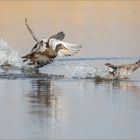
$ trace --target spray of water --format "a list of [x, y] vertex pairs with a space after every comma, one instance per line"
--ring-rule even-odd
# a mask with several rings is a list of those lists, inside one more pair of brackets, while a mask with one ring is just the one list
[[61, 75], [65, 77], [65, 78], [69, 78], [69, 79], [73, 78], [78, 79], [88, 79], [86, 78], [90, 79], [98, 77], [102, 78], [105, 77], [106, 73], [106, 72], [101, 70], [100, 72], [97, 68], [96, 68], [86, 63], [78, 61], [76, 62], [77, 61], [72, 62], [74, 61], [67, 62], [63, 61], [58, 61], [56, 62], [55, 62], [50, 65], [48, 65], [40, 69], [40, 72], [49, 74], [50, 75]]
[[[100, 78], [104, 78], [106, 75], [106, 73], [102, 71], [100, 71], [96, 68], [88, 64], [81, 61], [56, 61], [54, 62], [46, 66], [45, 66], [39, 70], [41, 72], [39, 73], [44, 73], [50, 75], [62, 76], [66, 78], [86, 79], [87, 78], [96, 78], [96, 77]], [[32, 73], [34, 72], [33, 67], [28, 66], [28, 65], [23, 63], [20, 56], [19, 57], [19, 53], [8, 45], [8, 43], [2, 39], [0, 39], [0, 66], [1, 66], [5, 64], [9, 64], [16, 69], [11, 69], [13, 70], [12, 73], [17, 73], [17, 69], [19, 71], [25, 70], [23, 71], [27, 73]]]
[[14, 67], [21, 68], [23, 64], [22, 61], [19, 56], [18, 52], [13, 49], [9, 46], [8, 46], [7, 42], [2, 39], [0, 39], [0, 66], [5, 64], [9, 64], [13, 66]]

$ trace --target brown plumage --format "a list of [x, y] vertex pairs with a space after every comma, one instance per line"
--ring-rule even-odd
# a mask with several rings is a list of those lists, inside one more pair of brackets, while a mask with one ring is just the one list
[[60, 57], [69, 56], [73, 55], [78, 52], [81, 47], [81, 46], [75, 44], [67, 43], [62, 41], [64, 38], [65, 34], [62, 32], [60, 32], [52, 36], [48, 39], [43, 39], [34, 46], [30, 53], [22, 57], [23, 58], [24, 58], [23, 62], [30, 60], [30, 64], [29, 62], [28, 65], [34, 65], [38, 68], [43, 66], [53, 61], [55, 57], [60, 56]]
[[45, 64], [51, 63], [54, 59], [56, 56], [57, 58], [58, 51], [65, 48], [64, 47], [62, 44], [60, 44], [56, 46], [55, 50], [49, 47], [47, 48], [46, 49], [44, 52], [35, 52], [37, 51], [33, 52], [32, 52], [22, 57], [22, 58], [26, 58], [23, 60], [24, 62], [27, 61], [29, 58], [31, 62], [27, 64], [30, 65], [35, 65], [35, 67], [39, 67], [38, 68]]
[[132, 71], [132, 72], [136, 70], [140, 67], [140, 60], [136, 61], [136, 62], [132, 64], [119, 65], [117, 66], [120, 70], [122, 68], [128, 70], [128, 71]]
[[112, 76], [114, 77], [112, 78], [128, 78], [128, 76], [132, 75], [133, 72], [137, 70], [140, 66], [140, 60], [136, 61], [135, 63], [122, 65], [113, 65], [109, 63], [104, 64], [107, 66], [108, 66], [109, 70], [109, 75]]
[[25, 17], [25, 23], [28, 30], [32, 36], [36, 43], [32, 49], [30, 53], [22, 57], [23, 58], [24, 58], [23, 62], [30, 60], [30, 63], [27, 64], [31, 65], [35, 65], [35, 67], [41, 67], [53, 61], [57, 56], [62, 57], [67, 56], [71, 56], [78, 52], [82, 46], [74, 44], [61, 41], [64, 39], [65, 35], [65, 33], [61, 31], [61, 32], [58, 33], [53, 35], [48, 39], [45, 38], [40, 41], [39, 40], [36, 36], [33, 31], [30, 27], [27, 22], [27, 20]]

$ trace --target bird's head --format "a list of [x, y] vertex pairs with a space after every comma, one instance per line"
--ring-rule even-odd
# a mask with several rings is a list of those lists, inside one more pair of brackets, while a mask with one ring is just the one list
[[105, 63], [105, 66], [109, 66], [108, 67], [112, 65], [111, 63]]
[[62, 44], [58, 44], [56, 47], [55, 51], [56, 49], [56, 53], [57, 52], [62, 49], [66, 49], [65, 48]]
[[140, 65], [140, 60], [139, 60], [134, 64], [136, 64]]

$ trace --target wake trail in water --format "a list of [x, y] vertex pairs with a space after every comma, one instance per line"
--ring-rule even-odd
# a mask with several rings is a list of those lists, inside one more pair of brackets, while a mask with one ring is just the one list
[[49, 74], [50, 75], [61, 75], [65, 77], [66, 78], [70, 78], [68, 79], [73, 78], [80, 79], [95, 78], [97, 76], [103, 77], [105, 76], [105, 72], [101, 71], [100, 71], [96, 68], [86, 63], [80, 62], [55, 62], [50, 65], [46, 66], [41, 69], [40, 68], [40, 72]]
[[[74, 60], [68, 61], [56, 61], [51, 64], [50, 64], [39, 69], [39, 73], [34, 74], [35, 72], [33, 68], [33, 67], [28, 66], [27, 63], [23, 63], [21, 57], [20, 57], [18, 52], [9, 46], [8, 47], [8, 43], [2, 39], [0, 39], [0, 65], [1, 67], [6, 64], [10, 64], [14, 69], [11, 70], [10, 72], [0, 71], [0, 78], [3, 78], [10, 79], [11, 76], [11, 79], [19, 78], [38, 77], [43, 76], [45, 77], [49, 75], [52, 76], [62, 76], [66, 78], [78, 78], [82, 79], [91, 78], [97, 78], [95, 77], [105, 78], [107, 74], [106, 71], [102, 71], [88, 64], [81, 61], [82, 60], [76, 61], [72, 61]], [[24, 73], [23, 71], [24, 69]]]

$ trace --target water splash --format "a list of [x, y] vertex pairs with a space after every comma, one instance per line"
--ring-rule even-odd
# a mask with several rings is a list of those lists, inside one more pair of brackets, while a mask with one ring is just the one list
[[52, 76], [52, 77], [57, 76], [63, 76], [61, 77], [72, 79], [70, 78], [81, 79], [88, 79], [86, 78], [94, 79], [98, 78], [101, 79], [105, 79], [105, 78], [107, 74], [106, 72], [98, 69], [80, 60], [78, 61], [68, 60], [70, 61], [56, 61], [40, 69], [38, 74], [36, 75], [32, 74], [35, 72], [33, 67], [23, 63], [17, 51], [10, 47], [7, 42], [2, 39], [0, 39], [0, 66], [7, 64], [9, 64], [15, 69], [11, 69], [8, 74], [0, 70], [0, 78], [4, 78], [11, 77], [13, 80], [13, 77], [20, 78], [24, 78], [25, 75], [25, 78], [30, 77], [39, 77], [41, 73], [45, 76], [49, 75], [49, 77]]
[[97, 72], [97, 69], [92, 66], [89, 65], [85, 63], [80, 63], [74, 66], [67, 66], [68, 73], [67, 71], [66, 75], [65, 73], [66, 77], [71, 78], [78, 78], [82, 79], [89, 78], [94, 78]]
[[0, 66], [1, 66], [5, 64], [9, 64], [13, 66], [14, 67], [21, 68], [23, 64], [21, 59], [20, 58], [18, 52], [14, 50], [14, 49], [9, 46], [8, 47], [8, 43], [2, 39], [0, 39]]
[[95, 78], [97, 74], [98, 75], [101, 75], [101, 77], [103, 73], [96, 68], [86, 63], [80, 62], [81, 61], [75, 62], [72, 61], [68, 62], [64, 62], [60, 61], [62, 62], [56, 61], [58, 62], [55, 62], [40, 69], [40, 72], [49, 74], [50, 75], [60, 75], [66, 78], [70, 78], [69, 79], [73, 78], [80, 79]]

